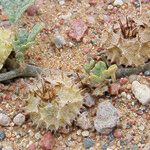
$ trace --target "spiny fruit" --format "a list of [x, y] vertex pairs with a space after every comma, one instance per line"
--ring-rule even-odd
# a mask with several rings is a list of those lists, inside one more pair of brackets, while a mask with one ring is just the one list
[[13, 35], [11, 31], [12, 30], [0, 28], [0, 68], [1, 70], [6, 60], [10, 54], [13, 49], [12, 43], [13, 41], [14, 36]]
[[76, 117], [82, 105], [82, 99], [83, 99], [80, 91], [74, 84], [73, 86], [72, 80], [65, 75], [60, 76], [62, 75], [55, 74], [45, 78], [41, 78], [41, 81], [37, 84], [30, 86], [30, 94], [28, 100], [28, 104], [25, 109], [27, 113], [29, 113], [30, 117], [34, 124], [35, 124], [40, 128], [44, 128], [52, 130], [57, 130], [61, 127], [63, 127], [67, 125], [71, 125], [71, 123]]
[[[106, 49], [106, 54], [109, 60], [111, 60], [111, 62], [115, 62], [118, 65], [122, 64], [128, 66], [138, 66], [143, 64], [150, 59], [150, 26], [148, 22], [150, 21], [150, 16], [146, 15], [141, 16], [140, 21], [139, 19], [135, 19], [127, 18], [125, 24], [120, 21], [120, 27], [116, 28], [112, 27], [110, 29], [106, 29], [102, 34], [101, 41], [102, 47]], [[144, 17], [147, 16], [147, 17], [145, 20]]]

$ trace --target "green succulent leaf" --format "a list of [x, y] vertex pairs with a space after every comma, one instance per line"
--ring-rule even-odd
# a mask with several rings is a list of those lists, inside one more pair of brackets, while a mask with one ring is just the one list
[[84, 68], [85, 72], [89, 74], [93, 67], [94, 67], [95, 63], [95, 62], [92, 58], [89, 62], [84, 65]]
[[96, 63], [94, 67], [91, 71], [94, 75], [99, 76], [103, 73], [103, 71], [107, 69], [107, 68], [106, 64], [102, 61], [100, 61]]
[[18, 62], [23, 62], [24, 58], [23, 55], [24, 57], [24, 52], [31, 46], [35, 43], [35, 39], [38, 33], [43, 29], [44, 25], [43, 23], [37, 23], [33, 28], [31, 32], [29, 33], [26, 29], [22, 29], [16, 34], [15, 39], [13, 43], [14, 50], [16, 54], [16, 58]]
[[33, 4], [34, 4], [35, 0], [0, 0], [0, 4], [1, 4], [6, 14], [9, 18], [9, 21], [12, 23], [18, 22], [17, 21], [28, 7]]

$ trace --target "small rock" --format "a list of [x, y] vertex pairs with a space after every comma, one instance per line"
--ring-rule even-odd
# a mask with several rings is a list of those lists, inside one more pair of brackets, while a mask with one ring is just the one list
[[40, 147], [44, 150], [52, 150], [55, 144], [55, 140], [53, 136], [53, 135], [49, 132], [45, 134], [42, 138], [39, 143]]
[[8, 116], [2, 113], [0, 113], [0, 125], [3, 126], [9, 126], [11, 120], [10, 119]]
[[120, 88], [121, 88], [120, 84], [116, 83], [114, 83], [110, 85], [110, 89], [109, 90], [111, 95], [118, 95], [119, 93]]
[[88, 93], [85, 93], [83, 101], [83, 104], [88, 107], [91, 107], [95, 105], [95, 101], [93, 97]]
[[36, 150], [36, 145], [33, 143], [29, 145], [28, 150]]
[[150, 76], [150, 70], [148, 70], [144, 72], [145, 77], [146, 76]]
[[124, 4], [125, 3], [121, 0], [115, 0], [113, 4], [115, 5], [113, 6], [120, 6]]
[[58, 0], [58, 1], [60, 5], [64, 5], [65, 4], [65, 0]]
[[109, 15], [105, 15], [104, 14], [103, 19], [105, 23], [109, 23], [111, 20], [111, 19]]
[[79, 136], [80, 134], [81, 136], [81, 130], [78, 130], [76, 134]]
[[144, 125], [141, 125], [138, 127], [140, 131], [144, 131], [145, 128]]
[[90, 138], [85, 138], [83, 142], [84, 144], [85, 149], [87, 149], [93, 146], [95, 142]]
[[78, 20], [74, 20], [71, 24], [71, 27], [69, 33], [69, 35], [71, 38], [76, 40], [79, 41], [82, 39], [87, 29], [87, 27], [85, 23], [80, 19], [76, 19]]
[[89, 4], [92, 5], [96, 5], [97, 4], [97, 0], [89, 0]]
[[28, 7], [27, 12], [28, 16], [35, 16], [38, 12], [38, 7], [35, 5], [30, 5], [32, 6]]
[[113, 5], [108, 5], [107, 9], [110, 10], [114, 9], [113, 8]]
[[89, 135], [89, 131], [84, 131], [81, 133], [83, 137], [88, 137]]
[[90, 119], [88, 117], [88, 113], [84, 112], [77, 118], [77, 127], [78, 125], [81, 129], [86, 130], [92, 128], [92, 125]]
[[56, 35], [58, 36], [55, 36], [54, 41], [55, 45], [58, 49], [63, 47], [66, 43], [64, 37], [60, 35]]
[[0, 141], [4, 140], [5, 138], [6, 137], [5, 132], [0, 130]]
[[9, 146], [7, 147], [2, 148], [2, 150], [13, 150], [13, 148]]
[[128, 81], [128, 79], [126, 78], [121, 78], [119, 82], [120, 82], [121, 85], [125, 85]]
[[97, 110], [96, 119], [94, 121], [94, 126], [96, 130], [102, 134], [109, 134], [117, 124], [119, 120], [119, 115], [117, 109], [108, 101], [107, 101], [100, 103], [98, 106]]
[[144, 150], [150, 150], [150, 143], [147, 143], [143, 149]]
[[40, 132], [37, 132], [34, 136], [36, 140], [38, 140], [42, 137], [41, 136]]
[[121, 129], [116, 129], [113, 134], [114, 136], [115, 137], [119, 139], [122, 138], [122, 133]]
[[148, 85], [141, 84], [137, 81], [133, 81], [132, 86], [132, 91], [134, 95], [139, 101], [141, 103], [144, 105], [149, 103], [150, 101], [150, 87], [146, 86]]
[[24, 115], [20, 113], [16, 115], [13, 120], [14, 124], [19, 125], [17, 126], [21, 126], [25, 121], [25, 115]]

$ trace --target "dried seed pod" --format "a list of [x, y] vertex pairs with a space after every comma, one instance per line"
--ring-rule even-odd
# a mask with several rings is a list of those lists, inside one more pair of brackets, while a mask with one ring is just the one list
[[30, 95], [28, 99], [28, 104], [25, 109], [27, 113], [29, 113], [30, 117], [33, 122], [33, 123], [37, 125], [37, 127], [44, 128], [52, 130], [57, 130], [61, 127], [63, 127], [67, 125], [71, 125], [71, 123], [79, 113], [79, 111], [82, 105], [82, 98], [80, 90], [74, 85], [72, 84], [72, 80], [66, 76], [64, 75], [62, 76], [57, 74], [57, 75], [45, 78], [37, 84], [33, 86], [30, 87]]

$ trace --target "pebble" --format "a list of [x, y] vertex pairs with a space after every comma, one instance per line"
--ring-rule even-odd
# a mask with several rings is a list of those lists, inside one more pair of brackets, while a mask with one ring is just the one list
[[25, 120], [25, 115], [24, 115], [20, 113], [16, 115], [13, 120], [14, 124], [20, 126], [24, 124]]
[[138, 127], [140, 131], [144, 131], [145, 128], [144, 125], [141, 125]]
[[64, 5], [65, 4], [65, 0], [58, 0], [58, 1], [60, 5]]
[[131, 95], [129, 94], [127, 94], [127, 99], [130, 100], [131, 100]]
[[125, 85], [128, 81], [128, 79], [126, 78], [121, 78], [119, 81], [119, 82], [121, 85]]
[[115, 0], [113, 4], [115, 6], [120, 6], [124, 4], [125, 3], [121, 0]]
[[94, 121], [94, 126], [96, 130], [102, 134], [109, 134], [117, 124], [119, 120], [119, 114], [117, 109], [107, 100], [108, 101], [105, 101], [99, 104], [97, 110], [96, 119]]
[[0, 125], [3, 126], [9, 126], [11, 121], [11, 120], [6, 114], [0, 113]]
[[108, 5], [107, 9], [110, 10], [114, 9], [113, 8], [113, 5]]
[[78, 130], [76, 134], [79, 136], [80, 134], [81, 136], [81, 130]]
[[88, 113], [86, 112], [84, 112], [81, 114], [80, 115], [77, 119], [77, 127], [78, 125], [81, 129], [86, 130], [92, 128], [92, 125], [90, 119], [88, 117]]
[[40, 132], [37, 132], [35, 135], [35, 139], [37, 140], [41, 139], [42, 135], [41, 136]]
[[35, 16], [38, 12], [38, 7], [35, 5], [31, 5], [33, 6], [28, 7], [27, 12], [28, 16]]
[[81, 133], [83, 137], [88, 137], [89, 135], [89, 131], [84, 131]]
[[118, 95], [119, 93], [120, 88], [121, 88], [120, 84], [116, 83], [112, 83], [114, 84], [111, 84], [109, 90], [111, 95]]
[[87, 27], [85, 23], [80, 19], [77, 19], [73, 21], [70, 26], [69, 36], [73, 39], [75, 39], [77, 41], [81, 41], [81, 40], [83, 37], [87, 29]]
[[87, 149], [93, 146], [95, 142], [90, 138], [85, 138], [83, 142], [84, 144], [85, 149]]
[[91, 94], [87, 93], [85, 93], [83, 101], [83, 104], [88, 107], [91, 107], [95, 105], [95, 101], [93, 97], [92, 98]]
[[40, 141], [39, 144], [40, 147], [45, 150], [49, 150], [53, 149], [53, 148], [55, 144], [55, 140], [52, 134], [50, 133], [52, 132], [49, 132], [45, 134], [44, 135]]
[[150, 143], [147, 143], [144, 148], [143, 150], [150, 150]]
[[4, 140], [6, 136], [4, 131], [0, 130], [0, 141]]
[[60, 35], [56, 35], [58, 36], [55, 36], [54, 41], [55, 45], [58, 49], [63, 47], [66, 43], [64, 37]]
[[146, 76], [150, 76], [150, 70], [148, 70], [144, 72], [145, 77]]
[[132, 86], [132, 91], [134, 95], [139, 101], [141, 103], [144, 105], [149, 103], [150, 101], [150, 87], [146, 86], [148, 85], [141, 84], [137, 81], [133, 81]]
[[123, 98], [126, 98], [127, 96], [126, 92], [122, 92], [121, 95]]
[[97, 0], [89, 0], [89, 4], [92, 5], [96, 5], [97, 4]]
[[113, 134], [114, 136], [115, 137], [119, 139], [122, 138], [123, 134], [122, 136], [122, 132], [121, 129], [116, 129]]
[[10, 147], [5, 147], [1, 149], [3, 150], [13, 150], [13, 148], [9, 146]]
[[29, 145], [28, 150], [36, 150], [36, 145], [33, 143]]

